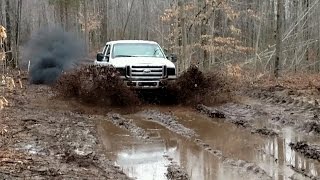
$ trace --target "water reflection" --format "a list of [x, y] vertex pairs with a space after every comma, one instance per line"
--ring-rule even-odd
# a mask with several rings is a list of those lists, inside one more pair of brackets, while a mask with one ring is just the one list
[[[194, 143], [173, 133], [161, 126], [155, 123], [141, 120], [141, 117], [134, 120], [137, 125], [147, 130], [152, 136], [154, 141], [151, 143], [147, 143], [132, 137], [125, 131], [115, 127], [111, 123], [104, 122], [101, 124], [100, 132], [102, 141], [106, 147], [108, 157], [123, 169], [125, 173], [140, 180], [160, 180], [167, 179], [165, 176], [169, 162], [163, 155], [167, 155], [180, 165], [186, 170], [193, 180], [231, 180], [246, 179], [244, 180], [256, 179], [256, 177], [248, 174], [234, 167], [230, 167], [223, 164], [217, 158], [200, 148]], [[213, 123], [206, 119], [194, 114], [188, 116], [192, 118], [186, 118], [181, 115], [185, 120], [180, 122], [188, 127], [192, 127], [200, 136], [200, 138], [206, 142], [211, 146], [223, 151], [224, 155], [234, 159], [240, 159], [255, 163], [263, 169], [276, 180], [284, 180], [292, 178], [297, 179], [304, 179], [306, 178], [294, 172], [288, 165], [292, 165], [299, 168], [303, 169], [315, 176], [319, 176], [320, 163], [316, 161], [310, 160], [291, 150], [288, 143], [302, 140], [306, 140], [311, 143], [319, 144], [319, 140], [316, 137], [300, 136], [292, 129], [284, 129], [280, 137], [272, 138], [262, 138], [261, 136], [252, 134], [246, 130], [238, 128], [231, 124], [221, 122], [217, 123]]]
[[[294, 173], [288, 166], [293, 166], [302, 169], [304, 169], [306, 173], [311, 173], [314, 177], [319, 175], [320, 166], [319, 162], [305, 158], [300, 154], [294, 151], [290, 148], [289, 143], [303, 140], [307, 140], [309, 142], [314, 143], [317, 141], [315, 138], [300, 136], [291, 128], [283, 129], [283, 137], [279, 137], [271, 139], [267, 139], [263, 148], [265, 152], [266, 156], [261, 156], [261, 161], [264, 162], [268, 161], [268, 158], [272, 160], [270, 165], [276, 168], [270, 168], [270, 173], [277, 179], [287, 179], [293, 175], [297, 176], [299, 175]], [[283, 169], [284, 172], [279, 172], [279, 166], [288, 167]]]
[[[134, 147], [130, 150], [125, 150], [118, 153], [116, 161], [130, 177], [137, 177], [140, 179], [166, 179], [163, 173], [167, 171], [165, 166], [169, 163], [163, 156], [164, 148], [157, 145], [155, 147], [154, 145], [150, 146]], [[175, 148], [169, 148], [168, 151], [175, 151]]]
[[127, 175], [134, 177], [140, 180], [162, 180], [167, 179], [165, 176], [169, 162], [169, 160], [163, 156], [166, 155], [170, 157], [187, 171], [192, 180], [226, 180], [224, 179], [233, 180], [243, 179], [248, 180], [256, 178], [250, 178], [243, 174], [233, 169], [222, 164], [219, 160], [196, 145], [191, 141], [185, 139], [172, 134], [171, 132], [156, 124], [151, 122], [143, 122], [143, 126], [154, 134], [160, 134], [161, 139], [156, 135], [153, 143], [148, 143], [142, 142], [127, 135], [127, 132], [120, 130], [108, 123], [102, 123], [100, 130], [100, 135], [102, 132], [102, 140], [107, 148], [107, 153], [108, 157], [114, 160], [115, 164], [120, 166]]

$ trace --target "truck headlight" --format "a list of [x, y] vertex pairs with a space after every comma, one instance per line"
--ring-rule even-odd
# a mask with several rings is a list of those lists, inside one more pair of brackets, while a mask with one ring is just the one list
[[170, 76], [176, 75], [176, 69], [174, 68], [167, 68], [167, 75]]

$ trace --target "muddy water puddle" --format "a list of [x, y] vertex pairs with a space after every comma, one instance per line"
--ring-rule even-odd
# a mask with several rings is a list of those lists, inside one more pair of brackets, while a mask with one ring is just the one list
[[99, 125], [99, 133], [106, 150], [106, 154], [109, 159], [113, 160], [115, 164], [121, 167], [121, 168], [128, 176], [139, 179], [151, 179], [149, 180], [158, 179], [166, 179], [165, 172], [166, 174], [166, 166], [170, 163], [169, 160], [164, 157], [165, 152], [170, 155], [175, 152], [177, 146], [176, 141], [171, 141], [166, 144], [160, 139], [155, 136], [154, 141], [150, 142], [144, 141], [131, 136], [129, 133], [124, 130], [118, 128], [108, 122], [101, 122]]
[[[133, 115], [125, 115], [126, 118], [131, 119], [140, 127], [146, 130], [151, 138], [151, 140], [147, 141], [136, 138], [131, 135], [126, 131], [116, 127], [107, 121], [101, 121], [98, 127], [100, 135], [105, 147], [107, 156], [123, 169], [126, 174], [137, 179], [146, 180], [159, 180], [166, 179], [167, 167], [171, 160], [177, 163], [184, 168], [191, 178], [195, 180], [201, 179], [206, 180], [221, 179], [257, 179], [255, 177], [234, 167], [227, 166], [214, 156], [195, 144], [194, 142], [174, 133], [162, 126], [154, 122], [149, 121], [139, 114]], [[199, 135], [199, 139], [208, 144], [213, 148], [222, 151], [224, 156], [237, 160], [243, 160], [255, 163], [267, 172], [274, 179], [306, 179], [301, 175], [294, 172], [289, 165], [302, 169], [314, 176], [318, 176], [320, 172], [320, 166], [319, 162], [307, 159], [295, 152], [288, 146], [290, 142], [294, 142], [302, 140], [307, 140], [311, 143], [319, 143], [318, 138], [301, 136], [292, 129], [288, 128], [281, 130], [279, 137], [265, 137], [251, 133], [245, 129], [236, 127], [232, 124], [224, 122], [218, 119], [211, 119], [201, 115], [194, 111], [187, 109], [176, 109], [170, 108], [171, 112], [176, 116], [178, 121], [186, 127], [192, 129]], [[169, 109], [161, 108], [157, 110], [168, 113]]]
[[281, 135], [278, 137], [266, 137], [254, 134], [249, 131], [224, 122], [218, 119], [211, 119], [198, 114], [199, 113], [193, 112], [186, 113], [183, 111], [175, 111], [174, 114], [178, 117], [179, 121], [187, 127], [191, 127], [200, 135], [200, 139], [207, 143], [211, 146], [222, 151], [224, 155], [231, 158], [244, 160], [255, 163], [266, 171], [271, 176], [275, 179], [287, 179], [292, 178], [305, 179], [301, 175], [294, 172], [289, 166], [291, 165], [297, 168], [303, 169], [308, 173], [314, 176], [319, 176], [320, 170], [320, 163], [316, 161], [307, 159], [298, 153], [294, 152], [289, 146], [289, 143], [304, 140], [311, 143], [320, 144], [319, 138], [310, 136], [305, 136], [298, 133], [292, 128], [285, 128], [280, 131]]
[[196, 145], [193, 141], [188, 140], [173, 133], [161, 126], [153, 122], [147, 121], [137, 115], [138, 116], [133, 115], [129, 117], [133, 119], [138, 126], [143, 128], [148, 132], [151, 137], [151, 141], [146, 141], [132, 137], [129, 133], [112, 125], [111, 123], [103, 121], [98, 125], [99, 133], [106, 150], [106, 154], [114, 163], [122, 168], [125, 173], [131, 177], [141, 180], [164, 180], [168, 178], [164, 175], [167, 173], [167, 167], [171, 161], [175, 162], [185, 169], [189, 176], [194, 180], [207, 180], [216, 179], [220, 180], [229, 179], [250, 179], [246, 174], [242, 174], [234, 170], [233, 167], [226, 167], [216, 158]]

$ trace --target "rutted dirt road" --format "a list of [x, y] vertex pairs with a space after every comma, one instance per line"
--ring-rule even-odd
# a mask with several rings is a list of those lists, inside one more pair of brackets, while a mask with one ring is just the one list
[[243, 179], [319, 179], [320, 167], [319, 108], [317, 103], [304, 101], [299, 95], [285, 89], [253, 90], [245, 94], [241, 94], [232, 102], [213, 107], [199, 106], [195, 109], [187, 107], [173, 106], [144, 106], [133, 112], [121, 109], [92, 108], [72, 101], [56, 98], [46, 86], [30, 86], [26, 89], [16, 91], [9, 95], [10, 106], [1, 111], [0, 120], [1, 124], [0, 159], [0, 179], [62, 179], [67, 178], [106, 179], [124, 179], [135, 178], [143, 180], [182, 179], [206, 180]]

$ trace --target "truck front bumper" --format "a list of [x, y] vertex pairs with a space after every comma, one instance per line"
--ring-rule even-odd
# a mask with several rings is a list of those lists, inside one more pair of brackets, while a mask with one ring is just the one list
[[127, 85], [127, 87], [135, 89], [160, 89], [165, 87], [168, 83], [169, 82], [174, 82], [175, 80], [175, 78], [171, 79], [155, 80], [124, 80], [125, 84]]

